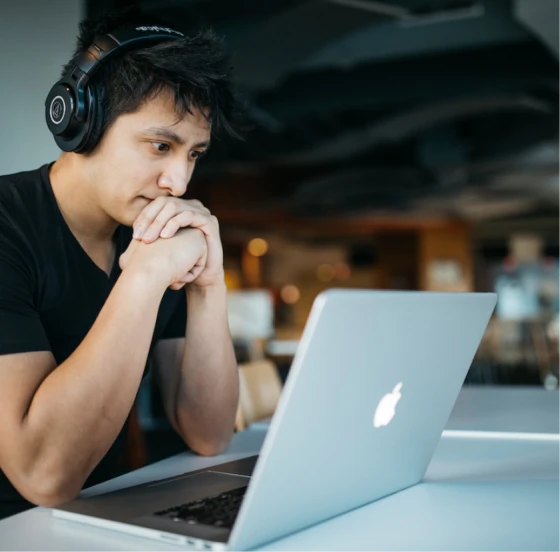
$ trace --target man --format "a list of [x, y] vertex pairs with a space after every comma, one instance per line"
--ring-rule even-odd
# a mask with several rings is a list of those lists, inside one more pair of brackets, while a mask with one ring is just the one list
[[[96, 136], [79, 152], [66, 150], [55, 163], [0, 179], [0, 518], [37, 504], [51, 506], [73, 499], [84, 486], [109, 477], [122, 443], [123, 430], [150, 356], [169, 422], [192, 450], [206, 456], [223, 451], [232, 437], [238, 397], [237, 367], [226, 318], [226, 293], [218, 222], [200, 202], [182, 200], [198, 160], [209, 147], [211, 136], [220, 130], [235, 136], [235, 104], [230, 88], [227, 60], [211, 32], [194, 37], [160, 41], [114, 55], [99, 68], [88, 85], [95, 91], [99, 106]], [[126, 26], [162, 25], [153, 16], [130, 10], [81, 23], [77, 50], [63, 74], [93, 42], [95, 37]]]

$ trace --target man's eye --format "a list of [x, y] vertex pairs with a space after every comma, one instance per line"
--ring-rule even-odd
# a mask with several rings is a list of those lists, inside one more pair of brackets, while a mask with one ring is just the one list
[[153, 147], [159, 152], [163, 153], [164, 152], [169, 151], [170, 147], [169, 144], [160, 142], [152, 142]]
[[191, 158], [196, 160], [201, 158], [202, 157], [203, 157], [206, 152], [204, 151], [198, 151], [194, 150], [196, 151], [191, 151], [190, 154]]

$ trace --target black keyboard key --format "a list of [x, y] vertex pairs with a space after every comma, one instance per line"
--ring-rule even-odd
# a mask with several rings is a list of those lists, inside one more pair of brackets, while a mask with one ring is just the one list
[[163, 510], [155, 513], [154, 515], [168, 517], [176, 521], [181, 521], [191, 524], [202, 524], [231, 528], [239, 510], [242, 501], [247, 487], [245, 486], [206, 499], [194, 501]]

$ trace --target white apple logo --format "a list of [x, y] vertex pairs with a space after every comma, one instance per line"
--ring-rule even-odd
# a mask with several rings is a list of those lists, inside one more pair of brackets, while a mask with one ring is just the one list
[[403, 383], [399, 382], [394, 388], [391, 393], [386, 394], [380, 401], [375, 412], [373, 422], [374, 427], [377, 428], [388, 425], [395, 415], [395, 407], [402, 396], [400, 390], [402, 389]]

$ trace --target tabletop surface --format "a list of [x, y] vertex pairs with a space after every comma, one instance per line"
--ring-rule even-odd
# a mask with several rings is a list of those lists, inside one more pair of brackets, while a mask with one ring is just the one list
[[540, 387], [510, 386], [469, 386], [463, 387], [458, 397], [447, 425], [447, 429], [526, 432], [559, 433], [559, 391], [547, 391]]
[[[502, 388], [464, 387], [447, 426], [450, 431], [444, 433], [422, 483], [262, 547], [266, 550], [343, 549], [364, 550], [559, 550], [559, 489], [558, 392], [532, 388]], [[180, 547], [53, 518], [48, 509], [36, 508], [0, 522], [0, 550], [180, 550]], [[224, 454], [212, 458], [183, 453], [84, 491], [84, 497], [225, 462], [258, 453], [266, 434], [263, 429], [237, 433]], [[481, 434], [477, 432], [494, 431], [502, 433]]]

